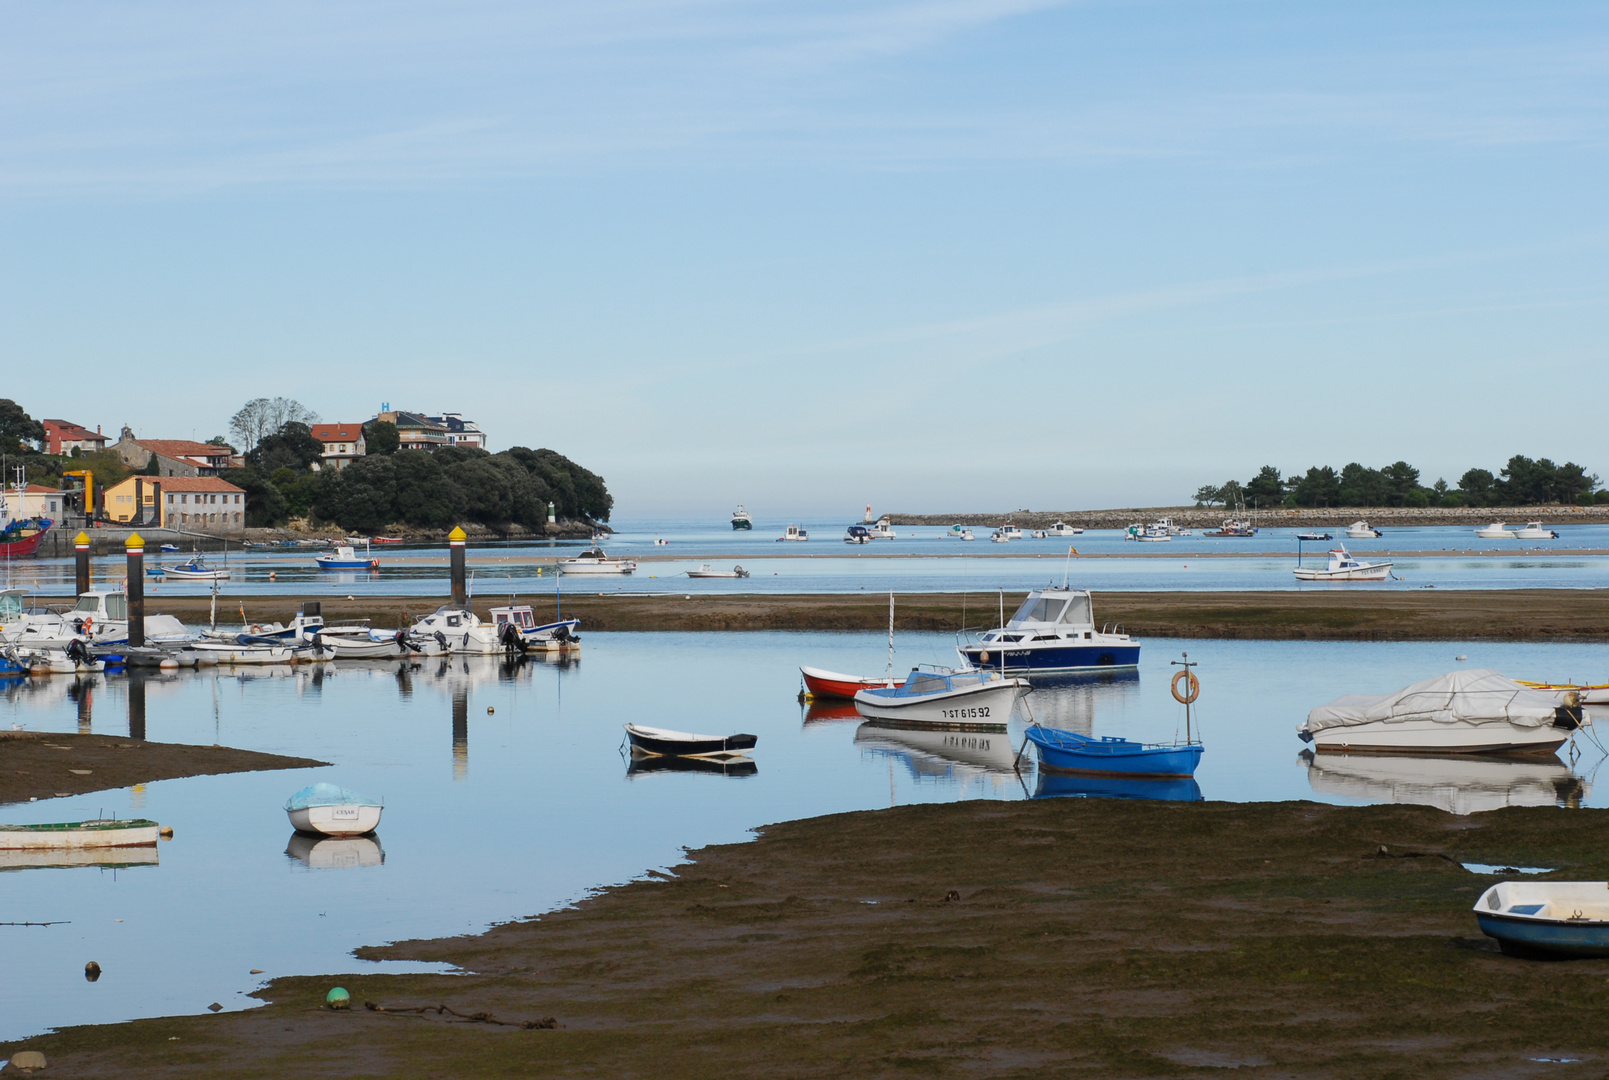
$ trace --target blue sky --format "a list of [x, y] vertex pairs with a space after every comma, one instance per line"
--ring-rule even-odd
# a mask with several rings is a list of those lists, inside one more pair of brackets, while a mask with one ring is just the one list
[[622, 517], [723, 513], [740, 500], [762, 514], [1146, 505], [1182, 501], [1201, 483], [1314, 464], [1410, 460], [1431, 480], [1522, 454], [1575, 460], [1609, 476], [1595, 408], [1609, 368], [1609, 213], [1605, 200], [1609, 10], [1600, 4], [1192, 2], [1080, 3], [980, 0], [826, 2], [314, 3], [0, 5], [0, 391], [34, 413], [158, 437], [210, 437], [248, 397], [293, 395], [330, 420], [367, 419], [381, 404], [475, 417], [494, 445], [553, 446], [606, 476]]

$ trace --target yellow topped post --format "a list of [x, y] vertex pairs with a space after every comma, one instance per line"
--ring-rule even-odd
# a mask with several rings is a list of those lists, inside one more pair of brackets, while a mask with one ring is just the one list
[[455, 526], [449, 534], [450, 556], [450, 571], [452, 602], [455, 607], [462, 609], [468, 609], [468, 601], [466, 575], [466, 560], [465, 543], [468, 536], [461, 527]]
[[81, 531], [74, 540], [76, 571], [75, 577], [77, 594], [81, 595], [90, 589], [90, 571], [91, 539], [87, 532]]
[[133, 648], [144, 647], [143, 623], [144, 539], [136, 532], [132, 532], [125, 543], [127, 559], [127, 580], [126, 589], [128, 613], [128, 644]]

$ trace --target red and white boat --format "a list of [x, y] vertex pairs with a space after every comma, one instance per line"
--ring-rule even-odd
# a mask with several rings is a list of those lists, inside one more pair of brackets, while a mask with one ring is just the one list
[[835, 698], [851, 700], [860, 690], [877, 687], [898, 686], [903, 684], [903, 680], [891, 683], [886, 677], [861, 677], [808, 667], [799, 668], [808, 694], [815, 698]]
[[42, 518], [20, 523], [14, 531], [19, 538], [0, 542], [0, 559], [25, 557], [34, 555], [54, 523], [51, 519]]

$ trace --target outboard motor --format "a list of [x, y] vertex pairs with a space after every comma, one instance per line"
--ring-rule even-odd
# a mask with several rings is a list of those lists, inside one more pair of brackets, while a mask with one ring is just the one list
[[90, 654], [81, 640], [74, 638], [68, 644], [65, 650], [67, 658], [77, 664], [87, 663]]
[[501, 642], [506, 652], [516, 652], [523, 654], [527, 651], [528, 645], [523, 636], [513, 623], [505, 623], [500, 636]]
[[562, 644], [570, 640], [570, 627], [566, 624], [561, 624], [552, 632], [552, 639]]

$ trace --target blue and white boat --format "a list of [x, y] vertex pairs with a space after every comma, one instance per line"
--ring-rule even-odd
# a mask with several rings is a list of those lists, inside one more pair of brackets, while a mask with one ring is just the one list
[[352, 546], [338, 545], [333, 553], [326, 553], [315, 557], [315, 563], [320, 570], [375, 570], [379, 568], [379, 561], [369, 556], [366, 549], [364, 556], [358, 556]]
[[1005, 626], [986, 631], [974, 641], [957, 646], [959, 653], [970, 666], [1026, 676], [1096, 670], [1137, 668], [1141, 645], [1118, 628], [1095, 628], [1091, 594], [1084, 590], [1072, 590], [1064, 587], [1033, 590]]
[[1540, 957], [1609, 957], [1609, 881], [1502, 881], [1483, 892], [1473, 909], [1482, 933], [1496, 939], [1505, 955]]
[[1005, 677], [994, 671], [976, 670], [958, 671], [920, 667], [912, 670], [901, 685], [863, 688], [853, 696], [857, 710], [863, 717], [930, 727], [935, 725], [958, 731], [1004, 731], [1016, 701], [1028, 688], [1025, 680]]
[[147, 569], [147, 574], [154, 576], [166, 576], [189, 580], [226, 580], [230, 578], [230, 571], [226, 568], [213, 568], [207, 564], [202, 556], [194, 555], [188, 561], [172, 566], [154, 566]]
[[1110, 736], [1096, 738], [1069, 731], [1031, 725], [1025, 735], [1036, 746], [1041, 770], [1087, 776], [1129, 778], [1174, 778], [1193, 777], [1203, 752], [1202, 744], [1195, 742], [1176, 744], [1151, 744]]

